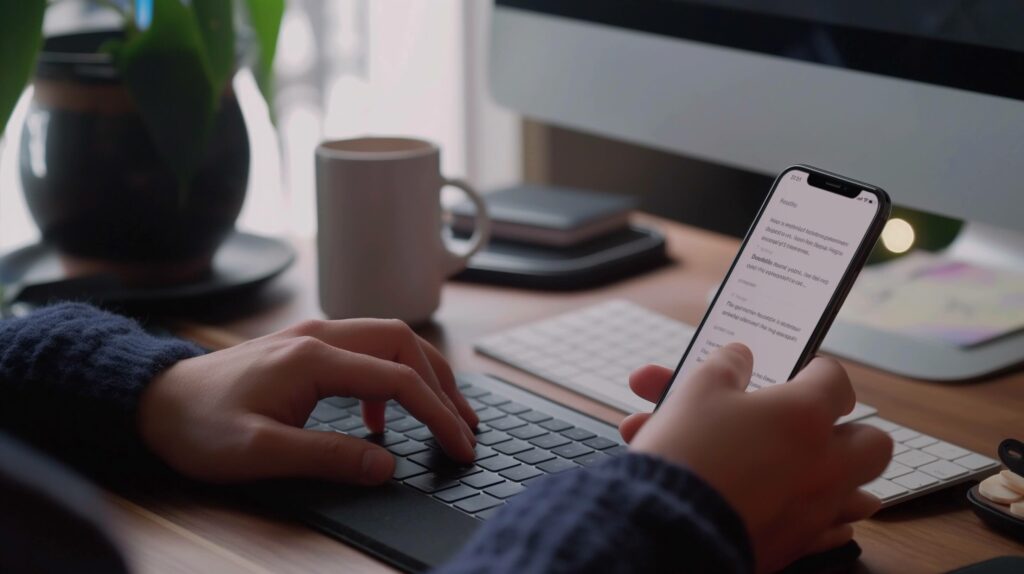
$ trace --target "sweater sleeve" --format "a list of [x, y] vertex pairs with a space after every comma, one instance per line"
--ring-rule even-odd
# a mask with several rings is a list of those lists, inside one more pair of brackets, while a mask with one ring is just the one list
[[138, 401], [147, 383], [156, 375], [178, 361], [201, 354], [203, 350], [197, 346], [177, 339], [156, 337], [147, 333], [133, 320], [82, 304], [64, 303], [40, 309], [25, 317], [0, 321], [0, 427], [70, 463], [92, 469], [120, 472], [130, 467], [129, 460], [143, 452], [134, 421]]
[[753, 571], [753, 556], [746, 530], [740, 518], [716, 491], [687, 469], [646, 455], [629, 454], [596, 466], [541, 480], [490, 520], [452, 561], [435, 571], [439, 574], [480, 572], [501, 573], [535, 572], [556, 573], [607, 572], [695, 572], [744, 573]]

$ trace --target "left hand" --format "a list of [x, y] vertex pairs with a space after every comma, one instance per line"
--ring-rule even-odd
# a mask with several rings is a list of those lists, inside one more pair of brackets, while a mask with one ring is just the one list
[[390, 479], [395, 462], [388, 450], [367, 441], [337, 433], [302, 429], [318, 400], [334, 395], [361, 398], [364, 423], [373, 432], [384, 431], [385, 401], [394, 399], [428, 426], [448, 456], [465, 463], [474, 459], [476, 415], [457, 387], [451, 370], [439, 352], [400, 321], [359, 319], [343, 321], [310, 321], [283, 331], [203, 356], [183, 360], [155, 378], [143, 394], [138, 411], [138, 423], [143, 440], [157, 455], [182, 474], [207, 481], [224, 482], [280, 477], [314, 477], [360, 484], [376, 484]]

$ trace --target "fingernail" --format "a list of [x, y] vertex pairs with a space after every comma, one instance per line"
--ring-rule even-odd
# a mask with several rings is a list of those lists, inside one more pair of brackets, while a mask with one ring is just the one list
[[387, 479], [392, 471], [392, 459], [391, 455], [381, 449], [373, 448], [369, 448], [364, 453], [362, 460], [362, 473], [365, 480], [372, 482], [381, 482]]

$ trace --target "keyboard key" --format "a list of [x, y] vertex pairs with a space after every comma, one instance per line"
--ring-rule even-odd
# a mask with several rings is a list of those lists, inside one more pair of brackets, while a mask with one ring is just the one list
[[921, 450], [935, 456], [947, 460], [954, 460], [971, 454], [969, 450], [944, 442], [940, 441]]
[[961, 466], [945, 460], [938, 460], [938, 461], [919, 467], [918, 470], [941, 480], [950, 480], [958, 477], [967, 474], [968, 470]]
[[911, 490], [917, 490], [931, 486], [940, 482], [935, 478], [922, 472], [915, 472], [895, 478], [893, 482]]
[[570, 443], [571, 441], [563, 436], [556, 434], [549, 434], [529, 441], [534, 445], [540, 448], [547, 449], [552, 449]]
[[421, 422], [412, 417], [407, 417], [387, 424], [387, 428], [396, 432], [405, 433], [424, 426]]
[[565, 458], [571, 459], [593, 452], [591, 449], [579, 443], [571, 443], [551, 450], [556, 454]]
[[505, 413], [495, 408], [488, 407], [478, 411], [476, 413], [478, 417], [481, 422], [487, 422], [506, 416]]
[[508, 414], [517, 415], [526, 412], [530, 410], [529, 408], [521, 404], [513, 402], [509, 402], [498, 406], [499, 410], [503, 411]]
[[422, 452], [428, 449], [427, 445], [414, 441], [408, 440], [388, 447], [388, 450], [397, 456], [403, 457]]
[[515, 429], [509, 432], [510, 435], [517, 438], [525, 440], [529, 440], [549, 433], [548, 431], [536, 425], [531, 424], [520, 428]]
[[471, 385], [463, 387], [460, 386], [460, 390], [463, 395], [468, 398], [478, 398], [483, 396], [489, 394], [489, 392], [481, 388]]
[[898, 424], [889, 421], [876, 416], [859, 421], [859, 423], [870, 425], [888, 433], [892, 432], [901, 428]]
[[885, 501], [907, 493], [907, 488], [884, 479], [879, 478], [861, 487], [865, 491], [875, 496], [884, 502]]
[[541, 475], [544, 473], [530, 466], [524, 465], [520, 465], [503, 471], [499, 474], [506, 479], [517, 482], [522, 482]]
[[596, 451], [598, 452], [592, 452], [574, 459], [574, 462], [584, 466], [593, 466], [611, 458], [611, 457], [602, 452]]
[[603, 450], [617, 445], [618, 443], [610, 439], [603, 437], [596, 437], [584, 441], [583, 444], [596, 450]]
[[463, 483], [477, 489], [483, 489], [506, 481], [503, 478], [492, 472], [482, 472], [462, 479]]
[[363, 422], [361, 417], [348, 417], [331, 422], [330, 426], [339, 431], [348, 433], [363, 428]]
[[474, 447], [475, 456], [475, 460], [479, 461], [496, 455], [497, 454], [494, 449], [492, 449], [484, 445], [478, 444]]
[[892, 438], [894, 441], [903, 443], [920, 436], [920, 433], [906, 428], [901, 428], [897, 430], [890, 433]]
[[456, 486], [460, 484], [460, 479], [440, 475], [429, 471], [428, 473], [416, 476], [412, 478], [405, 480], [404, 483], [428, 494]]
[[893, 443], [893, 455], [901, 454], [911, 449], [905, 445], [901, 443]]
[[911, 449], [899, 455], [894, 456], [892, 460], [908, 466], [916, 468], [925, 464], [928, 464], [938, 459], [936, 457], [918, 450]]
[[493, 394], [488, 394], [488, 395], [477, 397], [481, 402], [490, 406], [497, 406], [509, 402], [509, 400], [503, 397]]
[[913, 472], [913, 468], [910, 467], [895, 461], [891, 461], [881, 476], [885, 479], [890, 479]]
[[528, 487], [538, 481], [546, 479], [545, 478], [549, 475], [544, 474], [522, 481], [521, 484]]
[[535, 465], [542, 462], [550, 460], [555, 458], [555, 455], [546, 450], [538, 449], [535, 449], [515, 455], [515, 458], [526, 464], [530, 464]]
[[391, 422], [406, 418], [407, 414], [405, 412], [393, 407], [388, 407], [385, 411], [385, 422]]
[[480, 472], [480, 468], [475, 465], [465, 465], [457, 463], [446, 456], [440, 451], [431, 449], [427, 451], [412, 455], [407, 458], [440, 474], [452, 477], [461, 477]]
[[376, 433], [370, 434], [365, 437], [366, 441], [386, 447], [409, 440], [407, 437], [402, 434], [391, 431], [386, 431], [383, 433]]
[[549, 474], [554, 474], [580, 467], [577, 464], [569, 460], [558, 458], [554, 459], [537, 465], [537, 468]]
[[482, 511], [477, 513], [476, 516], [478, 518], [486, 521], [492, 518], [501, 510], [504, 505], [501, 504]]
[[455, 507], [469, 514], [475, 514], [490, 508], [501, 505], [502, 501], [487, 494], [478, 494], [478, 495], [461, 501], [455, 504]]
[[361, 404], [359, 400], [351, 397], [331, 397], [325, 399], [322, 401], [333, 406], [343, 409]]
[[506, 499], [516, 495], [524, 491], [525, 487], [519, 484], [511, 482], [504, 482], [504, 483], [485, 489], [486, 493], [499, 499]]
[[536, 411], [526, 411], [517, 415], [524, 420], [531, 423], [537, 423], [545, 421], [551, 419], [552, 417], [544, 413]]
[[505, 441], [511, 440], [511, 437], [502, 432], [496, 431], [488, 431], [478, 435], [476, 437], [478, 444], [482, 444], [488, 446], [492, 446]]
[[310, 416], [318, 420], [318, 421], [326, 423], [346, 417], [350, 414], [345, 410], [324, 402], [319, 402], [315, 407], [311, 413]]
[[395, 462], [396, 462], [393, 478], [396, 480], [402, 480], [423, 474], [427, 472], [426, 468], [407, 459], [401, 458], [396, 458]]
[[438, 492], [433, 495], [436, 498], [445, 502], [452, 503], [469, 497], [478, 495], [478, 491], [471, 487], [460, 484], [460, 485], [444, 490]]
[[501, 443], [495, 446], [494, 450], [503, 454], [510, 455], [514, 455], [532, 449], [532, 446], [520, 440], [513, 440]]
[[550, 431], [555, 432], [562, 432], [571, 428], [573, 428], [573, 425], [559, 419], [551, 419], [541, 423], [540, 422], [540, 426]]
[[527, 425], [525, 421], [512, 416], [506, 416], [506, 417], [488, 422], [488, 425], [493, 429], [501, 431], [506, 431]]
[[958, 458], [954, 462], [973, 471], [980, 470], [997, 464], [995, 460], [976, 453], [973, 453], [965, 457]]
[[587, 440], [596, 436], [594, 433], [578, 427], [566, 431], [561, 433], [566, 437], [571, 439], [575, 441], [582, 441]]
[[917, 437], [904, 443], [909, 447], [917, 449], [921, 449], [928, 446], [938, 442], [938, 439], [927, 435], [921, 435]]
[[408, 438], [422, 442], [433, 438], [432, 431], [431, 433], [430, 429], [424, 426], [424, 427], [413, 430], [405, 433]]
[[512, 458], [504, 455], [499, 455], [479, 462], [478, 465], [483, 468], [494, 472], [498, 472], [510, 468], [519, 464], [519, 462]]

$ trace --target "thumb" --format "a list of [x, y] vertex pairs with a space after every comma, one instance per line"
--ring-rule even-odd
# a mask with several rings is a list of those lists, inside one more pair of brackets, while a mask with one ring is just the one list
[[731, 343], [716, 350], [694, 371], [685, 384], [696, 387], [713, 388], [720, 388], [724, 386], [742, 391], [746, 389], [752, 376], [753, 360], [753, 355], [748, 347], [739, 343]]
[[249, 454], [250, 459], [246, 464], [252, 471], [252, 478], [271, 478], [294, 477], [316, 478], [362, 485], [380, 484], [392, 477], [395, 465], [394, 457], [385, 449], [364, 440], [334, 432], [306, 430], [282, 424], [275, 421], [267, 423], [259, 433]]

